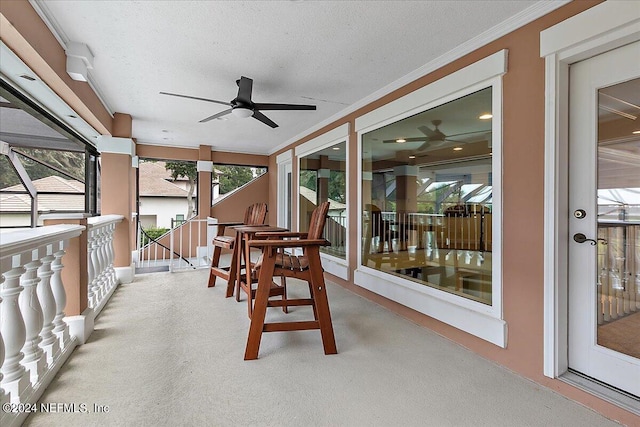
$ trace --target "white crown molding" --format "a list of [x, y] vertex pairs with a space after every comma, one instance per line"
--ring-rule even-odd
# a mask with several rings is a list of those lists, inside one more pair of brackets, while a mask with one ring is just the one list
[[[40, 17], [61, 46], [66, 52], [69, 41], [69, 38], [60, 25], [49, 10], [45, 0], [29, 0], [29, 3]], [[113, 118], [114, 114], [114, 110], [107, 101], [103, 92], [96, 81], [92, 76], [90, 71], [87, 72], [87, 82], [111, 117]]]
[[270, 155], [280, 150], [314, 132], [340, 119], [410, 83], [498, 39], [503, 36], [524, 26], [572, 1], [570, 0], [556, 0], [550, 1], [542, 0], [475, 37], [462, 44], [412, 72], [384, 87], [337, 113], [325, 120], [270, 150], [268, 154]]

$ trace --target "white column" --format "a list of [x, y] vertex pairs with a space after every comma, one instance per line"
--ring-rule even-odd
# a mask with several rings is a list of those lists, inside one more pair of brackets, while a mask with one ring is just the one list
[[43, 315], [42, 308], [39, 302], [36, 285], [41, 281], [37, 275], [37, 270], [41, 265], [38, 248], [32, 251], [32, 261], [25, 264], [26, 272], [22, 275], [21, 282], [23, 289], [19, 297], [19, 303], [25, 325], [26, 337], [22, 352], [24, 356], [21, 362], [30, 372], [30, 376], [32, 384], [36, 385], [44, 371], [46, 361], [43, 350], [38, 346], [42, 340], [40, 336], [43, 325]]
[[54, 246], [54, 251], [53, 255], [55, 259], [52, 263], [51, 268], [53, 271], [53, 275], [51, 279], [51, 286], [56, 305], [56, 314], [53, 321], [54, 328], [53, 333], [58, 339], [60, 347], [64, 350], [69, 344], [70, 340], [68, 327], [63, 319], [65, 316], [64, 310], [66, 305], [66, 294], [61, 276], [61, 272], [64, 267], [61, 260], [65, 253], [64, 248], [65, 242], [60, 242]]
[[38, 270], [38, 274], [40, 281], [37, 286], [37, 294], [42, 307], [43, 317], [43, 327], [40, 333], [41, 341], [40, 346], [44, 351], [46, 355], [46, 361], [48, 366], [52, 365], [56, 356], [60, 350], [59, 342], [53, 332], [54, 327], [53, 322], [57, 309], [55, 299], [52, 292], [51, 285], [51, 278], [54, 274], [50, 267], [55, 258], [53, 255], [53, 249], [52, 245], [47, 245], [47, 255], [41, 259], [42, 265]]
[[93, 307], [98, 306], [101, 300], [100, 283], [102, 279], [102, 274], [100, 266], [98, 251], [99, 239], [98, 232], [95, 228], [90, 231], [91, 237], [91, 259], [87, 261], [92, 264], [94, 273], [94, 277], [91, 285], [93, 293], [93, 299], [94, 303]]
[[0, 295], [3, 300], [0, 312], [0, 330], [4, 341], [5, 359], [0, 370], [3, 376], [0, 384], [5, 391], [10, 394], [11, 402], [16, 403], [20, 402], [20, 396], [24, 393], [29, 393], [31, 389], [31, 384], [29, 380], [29, 375], [20, 363], [23, 358], [21, 350], [24, 344], [26, 335], [25, 326], [18, 301], [19, 296], [23, 289], [20, 285], [20, 278], [24, 271], [21, 262], [21, 255], [15, 255], [12, 261], [13, 268], [3, 274], [5, 279], [0, 290]]

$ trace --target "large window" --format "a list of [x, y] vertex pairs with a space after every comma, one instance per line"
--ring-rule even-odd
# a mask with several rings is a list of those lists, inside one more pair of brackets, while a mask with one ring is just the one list
[[33, 104], [3, 80], [0, 84], [0, 137], [2, 148], [0, 159], [0, 227], [25, 227], [42, 225], [40, 214], [58, 212], [83, 212], [94, 214], [99, 212], [98, 200], [99, 194], [99, 168], [97, 160], [97, 152], [94, 147], [42, 108]]
[[488, 305], [492, 304], [492, 174], [492, 88], [488, 87], [366, 133], [362, 134], [362, 265], [424, 285]]
[[326, 201], [330, 203], [328, 216], [324, 229], [324, 237], [331, 242], [331, 246], [321, 248], [322, 252], [346, 260], [346, 231], [347, 227], [346, 204], [346, 142], [341, 142], [300, 158], [299, 186], [300, 190], [299, 203], [299, 231], [307, 231], [312, 211], [321, 203]]

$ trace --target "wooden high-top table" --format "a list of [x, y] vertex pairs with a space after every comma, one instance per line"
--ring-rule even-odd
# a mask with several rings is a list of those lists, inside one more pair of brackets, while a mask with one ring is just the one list
[[[243, 225], [232, 227], [236, 232], [236, 239], [232, 256], [230, 273], [227, 285], [227, 290], [226, 297], [232, 297], [235, 287], [236, 301], [240, 301], [240, 288], [244, 289], [247, 294], [248, 302], [248, 314], [251, 318], [252, 310], [252, 295], [251, 286], [252, 282], [251, 271], [250, 248], [246, 243], [249, 240], [258, 232], [276, 232], [287, 231], [287, 229], [281, 227], [265, 225]], [[282, 295], [286, 299], [283, 293], [285, 291], [276, 286], [271, 292], [270, 296]], [[245, 268], [245, 277], [243, 281], [242, 271], [243, 261]], [[283, 308], [286, 313], [286, 306]]]

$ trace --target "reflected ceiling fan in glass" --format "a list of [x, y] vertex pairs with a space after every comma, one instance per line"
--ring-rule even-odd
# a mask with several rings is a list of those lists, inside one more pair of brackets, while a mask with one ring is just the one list
[[436, 149], [441, 148], [448, 143], [463, 143], [466, 141], [451, 139], [458, 137], [476, 134], [486, 134], [491, 133], [491, 130], [482, 130], [460, 133], [449, 135], [444, 134], [438, 127], [442, 124], [442, 120], [432, 120], [433, 129], [426, 125], [420, 126], [417, 128], [426, 136], [422, 137], [402, 138], [389, 140], [383, 140], [383, 143], [390, 143], [399, 144], [407, 142], [424, 142], [416, 151], [418, 152], [429, 149]]

